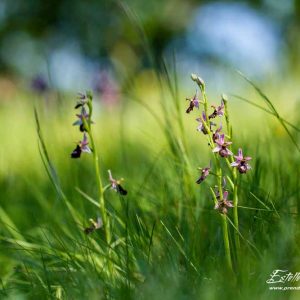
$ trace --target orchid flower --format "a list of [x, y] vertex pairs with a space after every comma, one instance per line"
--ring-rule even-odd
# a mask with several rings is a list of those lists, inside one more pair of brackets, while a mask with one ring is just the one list
[[196, 93], [194, 97], [192, 98], [186, 98], [187, 101], [190, 101], [189, 106], [186, 111], [186, 113], [191, 113], [189, 112], [193, 111], [194, 107], [198, 108], [199, 110], [199, 104], [200, 102], [197, 96], [197, 90]]
[[122, 179], [121, 180], [117, 180], [112, 177], [112, 174], [110, 170], [109, 171], [108, 169], [109, 179], [111, 183], [111, 188], [117, 192], [118, 193], [122, 195], [127, 195], [127, 191], [122, 187], [120, 183], [121, 183]]
[[214, 153], [218, 152], [221, 157], [227, 157], [234, 154], [227, 148], [231, 143], [232, 145], [232, 142], [225, 142], [225, 135], [223, 134], [221, 134], [215, 142], [217, 145], [213, 150]]
[[227, 201], [228, 195], [228, 191], [224, 191], [223, 194], [223, 199], [218, 199], [220, 196], [217, 198], [218, 200], [214, 208], [217, 210], [219, 210], [219, 212], [223, 214], [227, 214], [227, 208], [231, 208], [234, 207], [232, 201], [228, 200]]
[[207, 168], [203, 168], [199, 169], [201, 170], [201, 176], [197, 179], [196, 183], [199, 184], [203, 182], [209, 174], [210, 172], [211, 167], [205, 167]]
[[212, 105], [211, 107], [214, 108], [214, 109], [213, 113], [209, 116], [209, 120], [210, 119], [214, 118], [218, 116], [223, 116], [224, 114], [224, 110], [225, 106], [223, 100], [221, 100], [221, 105], [216, 107], [217, 106]]
[[232, 163], [231, 164], [232, 167], [236, 167], [241, 174], [243, 174], [247, 172], [247, 171], [251, 169], [251, 167], [247, 162], [253, 158], [246, 156], [245, 158], [243, 155], [242, 150], [243, 149], [239, 148], [237, 156], [233, 156], [235, 157], [235, 161]]

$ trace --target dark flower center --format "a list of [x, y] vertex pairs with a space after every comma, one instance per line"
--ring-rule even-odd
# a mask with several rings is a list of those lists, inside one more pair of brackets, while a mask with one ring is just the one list
[[240, 163], [240, 166], [239, 164], [238, 169], [241, 174], [246, 173], [248, 168], [247, 169], [247, 165], [246, 162], [242, 160]]
[[220, 156], [223, 157], [227, 157], [228, 155], [228, 148], [227, 150], [226, 146], [222, 146], [222, 148], [219, 152]]

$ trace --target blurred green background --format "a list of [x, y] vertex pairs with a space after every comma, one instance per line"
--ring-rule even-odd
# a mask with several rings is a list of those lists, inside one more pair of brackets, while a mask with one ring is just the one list
[[[2, 146], [0, 152], [0, 237], [0, 286], [2, 299], [200, 299], [238, 298], [243, 299], [299, 299], [299, 291], [279, 292], [269, 291], [265, 282], [274, 269], [288, 269], [292, 272], [300, 271], [299, 225], [300, 193], [299, 170], [299, 152], [278, 119], [262, 110], [239, 99], [237, 95], [268, 109], [260, 95], [238, 74], [237, 69], [254, 81], [271, 100], [282, 118], [292, 123], [297, 129], [288, 127], [295, 141], [299, 144], [300, 6], [299, 0], [223, 1], [168, 0], [96, 1], [78, 1], [0, 0], [0, 114]], [[197, 73], [205, 80], [210, 103], [219, 104], [221, 92], [229, 96], [230, 117], [234, 130], [234, 152], [241, 146], [252, 158], [252, 171], [240, 180], [240, 221], [244, 255], [238, 274], [238, 285], [224, 269], [224, 250], [218, 215], [213, 209], [209, 188], [213, 183], [212, 178], [199, 187], [194, 183], [200, 173], [196, 168], [207, 166], [211, 157], [206, 142], [197, 130], [196, 113], [187, 116], [185, 98], [195, 95], [196, 86], [190, 79], [190, 73]], [[92, 197], [97, 197], [92, 158], [86, 154], [79, 160], [70, 160], [70, 154], [82, 136], [74, 127], [76, 94], [88, 89], [94, 92], [94, 132], [99, 151], [104, 182], [108, 184], [107, 169], [111, 169], [116, 178], [125, 177], [124, 186], [130, 191], [126, 201], [111, 191], [107, 193], [108, 206], [114, 217], [117, 260], [121, 276], [113, 283], [101, 272], [102, 233], [87, 238], [82, 232], [89, 219], [98, 216], [100, 211], [78, 192], [78, 188]], [[45, 142], [61, 188], [72, 207], [73, 213], [52, 186], [40, 157], [33, 108], [38, 111]]]

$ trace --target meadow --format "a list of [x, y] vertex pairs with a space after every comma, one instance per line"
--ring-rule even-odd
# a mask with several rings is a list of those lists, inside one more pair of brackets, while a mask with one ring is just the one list
[[[216, 210], [210, 187], [215, 186], [215, 176], [210, 175], [200, 184], [195, 184], [201, 173], [197, 168], [208, 166], [213, 156], [204, 135], [198, 131], [196, 119], [203, 109], [185, 113], [189, 103], [185, 98], [192, 97], [197, 86], [191, 79], [187, 86], [176, 78], [175, 72], [166, 70], [159, 74], [151, 70], [134, 80], [129, 88], [123, 91], [118, 102], [108, 106], [95, 94], [93, 100], [93, 134], [98, 155], [107, 215], [110, 223], [111, 240], [108, 246], [104, 228], [88, 221], [103, 217], [92, 153], [82, 153], [80, 159], [72, 159], [70, 155], [81, 138], [81, 132], [72, 124], [76, 119], [74, 107], [78, 99], [76, 86], [72, 95], [51, 91], [41, 95], [17, 87], [10, 93], [3, 93], [0, 106], [2, 141], [0, 179], [1, 188], [0, 219], [1, 252], [0, 285], [1, 299], [230, 299], [299, 299], [298, 290], [272, 291], [266, 282], [275, 269], [288, 270], [294, 274], [300, 270], [299, 225], [300, 194], [299, 169], [299, 131], [300, 125], [294, 81], [288, 82], [278, 90], [279, 82], [274, 82], [259, 88], [256, 83], [249, 82], [236, 72], [233, 77], [242, 87], [237, 98], [226, 90], [233, 134], [232, 151], [236, 154], [239, 147], [253, 159], [249, 163], [253, 169], [237, 177], [239, 228], [234, 225], [233, 209], [229, 207], [227, 215]], [[215, 90], [212, 82], [206, 82], [206, 91], [210, 104], [220, 105], [222, 91]], [[128, 191], [128, 195], [121, 195], [111, 188], [107, 170], [117, 179], [123, 178], [122, 187]], [[228, 268], [222, 223], [225, 218], [228, 226], [228, 241], [231, 251], [232, 267]], [[227, 179], [228, 200], [233, 198], [233, 187]], [[236, 245], [236, 235], [240, 242], [240, 250]], [[91, 233], [85, 234], [85, 228], [91, 228]], [[278, 286], [298, 286], [293, 283]]]

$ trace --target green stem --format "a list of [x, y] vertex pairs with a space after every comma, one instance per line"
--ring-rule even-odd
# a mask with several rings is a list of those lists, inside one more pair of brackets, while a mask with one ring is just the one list
[[[108, 262], [108, 266], [109, 274], [112, 275], [113, 273], [113, 266], [111, 260], [111, 251], [110, 247], [111, 241], [111, 235], [109, 219], [107, 215], [104, 193], [105, 189], [103, 186], [101, 178], [100, 168], [98, 152], [95, 144], [91, 127], [92, 121], [91, 122], [93, 109], [92, 100], [92, 96], [90, 96], [87, 104], [89, 109], [89, 117], [87, 121], [84, 117], [83, 122], [89, 136], [91, 146], [93, 155], [94, 166], [96, 175], [96, 179], [99, 196], [100, 211], [102, 219], [105, 236], [105, 240], [108, 247], [108, 257], [107, 255]], [[113, 280], [113, 276], [111, 279]]]
[[[225, 252], [226, 262], [227, 267], [230, 272], [233, 272], [231, 256], [231, 253], [229, 239], [229, 234], [227, 220], [227, 216], [224, 214], [220, 214], [222, 220], [222, 224], [223, 238]], [[218, 201], [216, 195], [213, 189], [211, 187], [210, 189], [214, 198], [215, 205], [216, 203], [217, 205]]]
[[110, 226], [109, 221], [107, 217], [105, 201], [104, 194], [104, 190], [101, 178], [100, 171], [98, 152], [95, 144], [91, 127], [91, 123], [93, 108], [91, 99], [90, 98], [87, 104], [89, 109], [89, 117], [87, 121], [85, 118], [82, 119], [85, 127], [89, 136], [91, 146], [93, 155], [94, 166], [96, 175], [96, 180], [99, 194], [99, 198], [100, 210], [103, 223], [103, 226], [105, 234], [105, 239], [108, 246], [110, 245], [111, 239]]
[[[236, 168], [232, 168], [229, 163], [231, 162], [235, 161], [231, 155], [230, 160], [231, 161], [227, 160], [226, 161], [231, 171], [233, 178], [234, 187], [233, 192], [233, 205], [234, 205], [233, 209], [234, 225], [236, 230], [234, 236], [235, 244], [237, 251], [237, 260], [239, 260], [240, 248], [239, 229], [238, 208], [238, 181], [237, 172]], [[226, 121], [227, 133], [230, 139], [232, 139], [232, 129], [230, 126], [229, 118], [229, 114], [227, 102], [228, 101], [225, 95], [222, 95], [222, 99], [224, 103], [225, 109], [225, 117]], [[231, 151], [231, 147], [230, 145], [230, 149]]]
[[229, 139], [232, 139], [232, 127], [230, 125], [229, 117], [228, 104], [227, 106], [228, 101], [227, 97], [224, 95], [222, 95], [222, 100], [224, 104], [225, 110], [225, 116], [227, 132]]
[[[222, 220], [223, 239], [224, 243], [225, 252], [227, 264], [229, 270], [232, 271], [232, 267], [231, 252], [229, 241], [229, 235], [227, 222], [227, 218], [225, 214], [221, 214]], [[217, 170], [216, 170], [218, 182], [218, 186], [219, 194], [220, 199], [223, 199], [222, 179], [222, 170], [221, 168], [219, 158], [218, 160], [217, 155], [215, 155], [216, 160], [216, 164]]]
[[96, 176], [97, 185], [99, 193], [99, 200], [101, 215], [103, 222], [103, 226], [105, 233], [105, 238], [108, 246], [110, 245], [111, 239], [110, 226], [109, 221], [107, 217], [105, 201], [104, 195], [104, 191], [100, 174], [99, 160], [98, 153], [96, 147], [91, 129], [90, 127], [88, 131], [88, 132], [92, 149], [93, 151], [93, 157], [94, 165]]
[[237, 176], [237, 172], [235, 168], [233, 171], [234, 184], [233, 197], [233, 202], [234, 208], [233, 206], [234, 224], [236, 229], [235, 232], [234, 236], [235, 240], [235, 244], [237, 251], [237, 257], [239, 260], [240, 248], [239, 229], [238, 209], [238, 189]]
[[208, 120], [208, 103], [205, 89], [205, 85], [204, 84], [200, 86], [201, 92], [202, 92], [204, 108], [205, 115]]
[[228, 268], [232, 273], [232, 262], [230, 252], [230, 247], [228, 231], [227, 217], [225, 214], [221, 214], [222, 222], [223, 236], [225, 252], [226, 260]]

